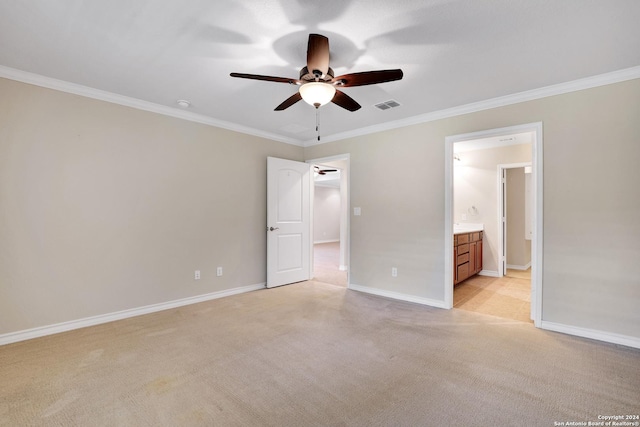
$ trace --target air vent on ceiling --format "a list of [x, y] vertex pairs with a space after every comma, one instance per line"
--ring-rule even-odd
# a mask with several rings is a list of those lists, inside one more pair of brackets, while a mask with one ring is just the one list
[[394, 100], [390, 100], [377, 104], [373, 105], [377, 108], [381, 110], [386, 110], [400, 106], [401, 104]]

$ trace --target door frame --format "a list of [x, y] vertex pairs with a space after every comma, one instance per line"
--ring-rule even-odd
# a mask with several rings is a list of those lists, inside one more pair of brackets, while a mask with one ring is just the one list
[[[339, 161], [345, 161], [345, 167], [341, 172], [341, 194], [345, 185], [346, 193], [344, 204], [341, 196], [340, 232], [341, 246], [341, 253], [343, 249], [342, 246], [344, 243], [344, 252], [345, 264], [340, 263], [339, 270], [347, 272], [347, 288], [350, 288], [350, 223], [350, 210], [351, 190], [350, 186], [351, 182], [350, 173], [350, 153], [341, 154], [327, 157], [309, 159], [304, 162], [314, 164], [324, 164]], [[312, 228], [311, 242], [314, 242], [313, 227]], [[311, 210], [313, 213], [313, 197], [311, 203]], [[313, 244], [312, 247], [312, 254], [311, 258], [313, 262]]]
[[543, 129], [542, 121], [525, 124], [449, 136], [445, 138], [445, 206], [444, 249], [444, 281], [443, 285], [444, 299], [444, 307], [449, 309], [453, 308], [453, 160], [453, 144], [457, 142], [529, 132], [534, 132], [534, 137], [532, 141], [532, 171], [534, 175], [532, 181], [533, 206], [532, 267], [531, 279], [532, 291], [532, 318], [536, 327], [540, 327], [542, 319], [543, 271]]

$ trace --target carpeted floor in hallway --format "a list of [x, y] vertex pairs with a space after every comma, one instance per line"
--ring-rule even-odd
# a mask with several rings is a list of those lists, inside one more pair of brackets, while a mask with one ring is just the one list
[[347, 287], [347, 271], [339, 271], [340, 259], [340, 242], [332, 242], [330, 243], [324, 243], [314, 244], [314, 280], [325, 283]]

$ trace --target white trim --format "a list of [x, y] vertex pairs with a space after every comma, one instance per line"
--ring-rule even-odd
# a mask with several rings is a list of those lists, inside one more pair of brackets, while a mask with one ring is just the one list
[[59, 323], [0, 335], [0, 345], [8, 344], [59, 333], [82, 328], [152, 313], [183, 306], [253, 291], [265, 288], [266, 283], [261, 283], [201, 295], [130, 309]]
[[[531, 311], [535, 326], [540, 327], [542, 312], [543, 227], [543, 150], [543, 127], [541, 122], [530, 123], [457, 135], [447, 136], [445, 140], [445, 235], [444, 296], [445, 308], [453, 308], [453, 168], [453, 146], [455, 142], [528, 132], [535, 132], [535, 138], [532, 142], [532, 163], [534, 178], [532, 191], [534, 195], [534, 217], [532, 247], [532, 261], [531, 284], [532, 288]], [[489, 275], [483, 270], [481, 275]]]
[[507, 268], [510, 269], [524, 271], [529, 270], [527, 269], [531, 268], [531, 262], [530, 262], [525, 265], [519, 265], [507, 264]]
[[496, 277], [496, 278], [500, 277], [499, 273], [498, 271], [488, 270], [481, 270], [478, 274], [478, 275], [483, 276], [492, 277]]
[[628, 68], [607, 73], [549, 86], [477, 102], [394, 121], [382, 123], [350, 131], [324, 136], [320, 142], [314, 139], [303, 142], [305, 147], [351, 138], [408, 126], [423, 123], [429, 122], [490, 109], [572, 92], [640, 78], [640, 66]]
[[567, 325], [546, 321], [542, 321], [540, 325], [541, 329], [582, 337], [635, 348], [640, 348], [640, 338], [585, 328]]
[[319, 164], [336, 161], [343, 160], [350, 160], [350, 153], [343, 153], [345, 154], [341, 154], [325, 157], [313, 159], [309, 159], [305, 161], [306, 163]]
[[315, 139], [304, 141], [201, 115], [174, 108], [100, 90], [0, 65], [0, 77], [113, 103], [230, 130], [298, 146], [306, 147], [384, 131], [490, 109], [538, 99], [640, 78], [640, 65], [603, 74], [486, 100], [415, 116], [404, 119], [382, 123], [350, 131], [324, 136], [320, 142]]
[[348, 288], [356, 291], [389, 298], [404, 301], [440, 308], [446, 308], [445, 301], [439, 300], [435, 300], [401, 293], [390, 291], [388, 291], [350, 283]]
[[[489, 138], [529, 132], [533, 132], [538, 130], [538, 125], [542, 129], [542, 122], [535, 122], [524, 124], [504, 127], [484, 130], [462, 134], [447, 136], [445, 139], [446, 142], [457, 142], [466, 141]], [[533, 140], [531, 144], [536, 143]], [[513, 145], [522, 145], [518, 143]]]
[[0, 77], [59, 91], [99, 100], [181, 119], [264, 138], [302, 147], [303, 143], [295, 139], [272, 133], [259, 130], [238, 124], [217, 119], [207, 116], [171, 107], [113, 93], [32, 73], [10, 68], [0, 65]]
[[348, 266], [346, 265], [340, 265], [339, 267], [339, 271], [346, 271], [348, 270]]
[[453, 252], [454, 252], [453, 238], [454, 234], [453, 225], [453, 160], [454, 153], [453, 149], [454, 141], [447, 137], [445, 140], [445, 154], [444, 158], [445, 166], [445, 180], [444, 199], [445, 213], [444, 240], [445, 244], [444, 265], [444, 305], [447, 310], [453, 308], [453, 298], [454, 276], [453, 272], [454, 266]]
[[328, 240], [320, 240], [312, 242], [315, 244], [319, 244], [330, 243], [340, 242], [340, 240], [338, 239], [332, 239]]
[[543, 126], [541, 121], [535, 124], [536, 133], [532, 153], [532, 173], [534, 174], [532, 181], [532, 194], [534, 195], [533, 206], [533, 220], [531, 246], [532, 251], [531, 258], [532, 267], [531, 276], [531, 283], [535, 288], [532, 293], [532, 311], [531, 316], [535, 326], [539, 328], [542, 320], [543, 271], [543, 239], [544, 235], [543, 224], [543, 205], [544, 201], [543, 192]]

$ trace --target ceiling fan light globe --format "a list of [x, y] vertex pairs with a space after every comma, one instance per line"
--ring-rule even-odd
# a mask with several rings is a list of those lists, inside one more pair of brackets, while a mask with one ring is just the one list
[[319, 82], [310, 82], [300, 85], [299, 92], [303, 100], [309, 104], [317, 108], [330, 102], [335, 95], [336, 91], [335, 87], [331, 84]]

